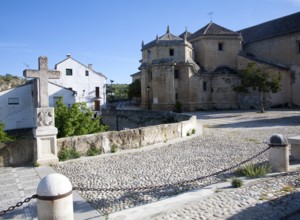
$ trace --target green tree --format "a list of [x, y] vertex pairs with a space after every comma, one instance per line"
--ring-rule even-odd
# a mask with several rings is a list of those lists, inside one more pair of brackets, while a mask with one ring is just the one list
[[138, 79], [136, 80], [129, 85], [128, 94], [128, 96], [130, 100], [135, 97], [137, 98], [141, 98], [141, 81]]
[[61, 98], [56, 102], [55, 115], [55, 124], [58, 129], [58, 137], [64, 137], [80, 135], [102, 132], [108, 130], [108, 127], [101, 123], [101, 118], [99, 117], [94, 118], [93, 113], [88, 107], [87, 109], [86, 103], [74, 103], [70, 109], [63, 103], [63, 99]]
[[281, 75], [279, 73], [277, 74], [273, 74], [269, 73], [266, 71], [258, 68], [254, 62], [250, 62], [245, 69], [242, 70], [239, 74], [241, 80], [241, 84], [240, 85], [235, 87], [235, 90], [241, 92], [248, 92], [249, 87], [255, 91], [259, 91], [260, 95], [260, 110], [262, 114], [264, 111], [264, 106], [263, 97], [265, 93], [271, 93], [269, 92], [275, 93], [281, 90], [281, 86], [280, 83], [281, 79]]
[[7, 142], [15, 140], [15, 138], [7, 135], [5, 131], [4, 133], [4, 127], [5, 127], [4, 123], [1, 123], [0, 121], [0, 143]]

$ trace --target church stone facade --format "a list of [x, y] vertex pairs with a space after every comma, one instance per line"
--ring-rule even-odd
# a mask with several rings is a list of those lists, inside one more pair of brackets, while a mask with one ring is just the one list
[[253, 91], [249, 94], [239, 94], [232, 89], [239, 84], [240, 80], [237, 73], [250, 62], [256, 62], [257, 66], [271, 74], [281, 74], [282, 78], [281, 84], [282, 90], [275, 94], [266, 94], [264, 98], [267, 106], [283, 106], [300, 105], [300, 101], [297, 95], [300, 81], [300, 22], [300, 12], [292, 15], [274, 20], [249, 28], [235, 32], [220, 26], [212, 22], [192, 34], [186, 31], [178, 36], [171, 33], [169, 27], [165, 34], [146, 44], [142, 43], [142, 57], [140, 69], [141, 77], [142, 108], [156, 110], [175, 110], [176, 103], [180, 103], [183, 111], [190, 111], [212, 109], [224, 109], [257, 108], [259, 103], [259, 95]]

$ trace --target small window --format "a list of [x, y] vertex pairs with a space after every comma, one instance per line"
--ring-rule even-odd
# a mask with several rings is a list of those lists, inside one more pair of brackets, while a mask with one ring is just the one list
[[95, 87], [95, 94], [98, 99], [99, 97], [100, 92], [99, 87]]
[[205, 82], [203, 82], [203, 91], [206, 91], [207, 89], [207, 83]]
[[175, 99], [178, 100], [178, 93], [176, 91], [175, 95]]
[[149, 50], [147, 50], [147, 58], [150, 59], [151, 59], [151, 51]]
[[149, 81], [152, 80], [152, 71], [148, 71], [148, 79]]
[[85, 72], [85, 76], [89, 76], [89, 71], [87, 69]]
[[219, 51], [223, 51], [223, 43], [218, 43], [218, 49]]
[[66, 69], [66, 75], [71, 76], [72, 76], [72, 69]]
[[179, 79], [179, 70], [174, 70], [174, 77], [175, 79]]
[[8, 98], [8, 105], [19, 105], [19, 98], [15, 97], [13, 98]]
[[169, 54], [170, 56], [174, 56], [174, 49], [169, 49]]
[[300, 41], [297, 42], [298, 46], [298, 54], [300, 54]]

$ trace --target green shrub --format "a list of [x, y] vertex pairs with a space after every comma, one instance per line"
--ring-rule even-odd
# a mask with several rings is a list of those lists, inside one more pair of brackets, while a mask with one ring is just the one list
[[101, 122], [101, 117], [94, 118], [94, 113], [88, 108], [86, 103], [74, 103], [70, 108], [66, 105], [64, 103], [62, 98], [58, 98], [60, 99], [56, 102], [55, 113], [55, 124], [58, 130], [57, 138], [66, 137], [80, 135], [89, 134], [107, 131], [108, 127]]
[[243, 181], [242, 180], [237, 178], [233, 178], [231, 182], [232, 187], [237, 188], [241, 187], [243, 185]]
[[87, 152], [87, 156], [93, 156], [100, 155], [102, 153], [102, 149], [101, 148], [91, 147], [90, 147]]
[[114, 144], [111, 146], [111, 153], [114, 153], [118, 151], [118, 146]]
[[195, 134], [196, 132], [197, 131], [193, 128], [191, 132], [191, 134]]
[[237, 169], [235, 172], [237, 175], [241, 176], [245, 176], [251, 178], [256, 178], [264, 176], [268, 173], [271, 172], [271, 166], [269, 164], [259, 165], [250, 164], [248, 165], [247, 165]]
[[69, 148], [68, 147], [61, 149], [58, 153], [58, 157], [60, 161], [65, 161], [67, 160], [79, 158], [82, 155], [78, 152], [77, 152], [75, 148]]
[[0, 143], [7, 142], [9, 142], [15, 140], [15, 138], [6, 134], [6, 132], [4, 132], [4, 127], [5, 127], [4, 123], [1, 123], [0, 121]]

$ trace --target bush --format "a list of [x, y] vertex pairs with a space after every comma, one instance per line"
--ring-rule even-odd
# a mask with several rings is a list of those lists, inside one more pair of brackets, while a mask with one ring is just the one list
[[269, 164], [259, 165], [250, 164], [243, 167], [239, 168], [235, 171], [236, 174], [240, 176], [245, 176], [251, 178], [256, 178], [264, 176], [268, 173], [271, 172], [271, 166]]
[[93, 118], [94, 114], [86, 105], [86, 103], [74, 103], [70, 109], [63, 103], [63, 99], [61, 98], [56, 102], [55, 115], [55, 124], [58, 129], [58, 138], [63, 137], [73, 136], [80, 135], [102, 132], [108, 130], [108, 127], [101, 123], [101, 118], [99, 117]]
[[233, 178], [231, 182], [232, 187], [237, 188], [241, 187], [243, 185], [243, 181], [242, 180], [237, 178]]
[[102, 149], [101, 148], [91, 147], [90, 147], [87, 152], [87, 156], [94, 156], [102, 154]]
[[114, 153], [118, 151], [118, 146], [114, 144], [111, 146], [111, 153]]
[[65, 161], [67, 160], [79, 158], [82, 155], [78, 152], [77, 152], [75, 148], [67, 148], [69, 147], [61, 149], [58, 153], [58, 157], [60, 161]]
[[4, 132], [4, 127], [5, 127], [4, 123], [1, 123], [0, 121], [0, 143], [7, 142], [15, 140], [15, 138], [8, 135]]
[[195, 134], [196, 132], [197, 131], [193, 128], [191, 132], [191, 134]]

